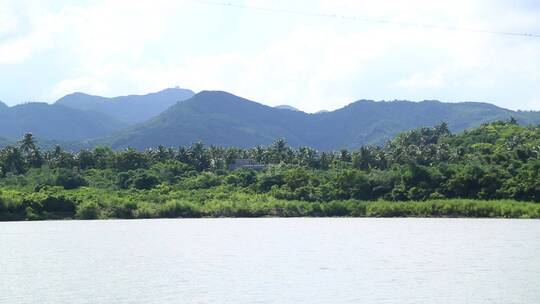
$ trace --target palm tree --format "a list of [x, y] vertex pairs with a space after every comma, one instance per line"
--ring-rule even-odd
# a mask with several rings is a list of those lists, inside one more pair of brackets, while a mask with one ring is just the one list
[[320, 157], [319, 164], [319, 168], [325, 170], [329, 168], [331, 161], [331, 160], [327, 153], [323, 152], [322, 152]]
[[23, 155], [24, 160], [27, 166], [32, 167], [41, 167], [42, 163], [43, 163], [43, 159], [39, 150], [37, 146], [32, 133], [25, 133], [22, 140], [19, 141], [19, 147]]
[[194, 144], [188, 149], [188, 155], [191, 162], [197, 171], [202, 171], [210, 167], [210, 160], [204, 148], [204, 145], [200, 142], [198, 142]]
[[207, 150], [208, 157], [210, 161], [210, 167], [215, 170], [217, 169], [221, 169], [225, 168], [226, 163], [225, 154], [225, 149], [217, 146], [211, 145]]
[[271, 157], [273, 162], [278, 163], [284, 162], [287, 160], [288, 156], [291, 156], [292, 152], [288, 146], [287, 148], [287, 144], [284, 139], [280, 138], [280, 139], [275, 140], [273, 144], [270, 149], [272, 153], [272, 157]]
[[302, 166], [306, 166], [311, 167], [313, 168], [317, 166], [317, 151], [311, 148], [307, 147], [301, 147], [297, 150], [297, 154], [296, 156], [298, 164]]
[[8, 146], [0, 151], [0, 164], [1, 170], [2, 175], [9, 172], [17, 174], [21, 174], [25, 172], [25, 166], [23, 157], [19, 148], [11, 146]]
[[339, 152], [339, 157], [340, 161], [345, 162], [349, 162], [351, 161], [351, 157], [349, 151], [345, 149], [341, 149]]
[[24, 134], [23, 139], [19, 141], [19, 145], [21, 150], [26, 153], [27, 153], [36, 149], [35, 140], [34, 142], [33, 134], [28, 132]]
[[169, 149], [162, 145], [160, 145], [156, 148], [152, 148], [147, 151], [151, 158], [154, 162], [163, 162], [173, 157], [174, 152], [170, 149]]
[[376, 161], [374, 148], [371, 146], [362, 146], [358, 151], [353, 154], [352, 158], [354, 167], [359, 168], [363, 170], [367, 170], [375, 166]]

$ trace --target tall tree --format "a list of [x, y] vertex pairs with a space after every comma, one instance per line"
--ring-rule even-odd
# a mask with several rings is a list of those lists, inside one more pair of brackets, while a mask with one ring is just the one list
[[40, 167], [43, 163], [43, 158], [38, 147], [37, 146], [32, 133], [25, 133], [22, 139], [18, 142], [20, 150], [24, 159], [24, 161], [27, 167], [31, 167], [36, 168]]

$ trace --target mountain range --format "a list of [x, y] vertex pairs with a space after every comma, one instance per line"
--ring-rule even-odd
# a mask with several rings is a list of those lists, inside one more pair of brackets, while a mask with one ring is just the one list
[[144, 95], [132, 95], [109, 98], [85, 94], [79, 92], [67, 95], [57, 100], [55, 104], [61, 105], [75, 109], [89, 111], [93, 111], [108, 115], [122, 122], [130, 124], [142, 122], [147, 120], [161, 113], [179, 101], [185, 100], [191, 98], [195, 93], [191, 90], [176, 88], [170, 88], [157, 92]]
[[431, 126], [445, 121], [453, 132], [475, 127], [485, 122], [515, 118], [520, 124], [540, 124], [540, 112], [511, 111], [488, 103], [467, 102], [459, 103], [445, 103], [437, 101], [381, 101], [359, 100], [337, 110], [309, 114], [288, 106], [270, 107], [223, 91], [205, 91], [195, 94], [189, 90], [175, 88], [145, 95], [133, 95], [109, 98], [78, 93], [67, 95], [51, 105], [42, 103], [29, 103], [11, 107], [0, 104], [0, 138], [5, 138], [2, 142], [13, 141], [21, 137], [24, 132], [32, 132], [40, 139], [50, 144], [68, 142], [72, 148], [100, 145], [108, 145], [115, 149], [131, 148], [143, 149], [161, 145], [175, 147], [201, 141], [208, 145], [233, 146], [244, 148], [270, 144], [277, 138], [283, 138], [292, 146], [307, 146], [322, 150], [334, 150], [342, 148], [355, 148], [367, 144], [381, 144], [401, 132], [424, 126]]
[[110, 98], [79, 93], [75, 93], [64, 96], [53, 104], [38, 102], [31, 102], [9, 107], [0, 101], [0, 136], [9, 139], [17, 139], [27, 132], [32, 132], [37, 138], [62, 141], [86, 141], [92, 139], [107, 137], [133, 124], [145, 121], [159, 114], [179, 101], [187, 99], [194, 95], [193, 91], [177, 88], [170, 88], [159, 92], [142, 95], [133, 95]]
[[338, 110], [314, 114], [310, 114], [299, 111], [287, 111], [263, 105], [225, 92], [215, 91], [204, 91], [183, 102], [176, 104], [158, 116], [146, 122], [129, 128], [113, 136], [107, 143], [116, 148], [132, 147], [141, 149], [163, 145], [170, 146], [187, 145], [197, 141], [222, 146], [250, 147], [269, 144], [277, 138], [284, 138], [291, 146], [307, 146], [322, 150], [331, 150], [343, 148], [356, 148], [365, 144], [381, 144], [398, 133], [423, 126], [431, 126], [445, 121], [454, 132], [477, 126], [485, 122], [496, 120], [505, 120], [513, 117], [523, 124], [540, 124], [540, 112], [520, 112], [503, 109], [487, 103], [444, 103], [437, 101], [412, 102], [408, 101], [378, 102], [367, 100], [360, 100]]
[[31, 132], [38, 138], [66, 140], [83, 140], [107, 136], [128, 126], [127, 124], [115, 119], [108, 115], [92, 111], [83, 111], [55, 104], [51, 105], [46, 103], [32, 102], [9, 107], [5, 106], [0, 108], [0, 136], [9, 139], [21, 138], [24, 133]]

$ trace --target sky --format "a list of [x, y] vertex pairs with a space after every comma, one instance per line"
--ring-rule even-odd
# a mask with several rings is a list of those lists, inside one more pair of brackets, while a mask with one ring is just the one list
[[223, 1], [175, 0], [128, 1], [42, 0], [0, 0], [0, 100], [10, 105], [31, 101], [53, 102], [64, 95], [77, 91], [109, 97], [130, 94], [142, 94], [176, 86], [195, 90], [222, 90], [269, 105], [289, 104], [308, 112], [336, 109], [360, 99], [387, 100], [439, 100], [449, 102], [472, 101], [487, 102], [511, 109], [540, 110], [540, 38], [482, 33], [477, 31], [540, 34], [540, 0], [457, 0], [447, 1], [417, 0], [402, 1], [386, 0], [229, 0]]

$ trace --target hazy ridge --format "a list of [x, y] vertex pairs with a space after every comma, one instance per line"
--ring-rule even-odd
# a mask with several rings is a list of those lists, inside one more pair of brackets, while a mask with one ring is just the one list
[[356, 148], [366, 144], [379, 145], [401, 132], [424, 126], [432, 126], [445, 121], [451, 130], [456, 132], [475, 127], [486, 122], [514, 118], [521, 124], [540, 124], [540, 112], [511, 111], [488, 103], [467, 102], [459, 103], [447, 103], [436, 101], [413, 102], [409, 101], [385, 101], [359, 100], [337, 110], [310, 114], [288, 106], [270, 107], [223, 91], [204, 91], [196, 94], [189, 90], [177, 88], [170, 88], [159, 92], [142, 95], [132, 95], [109, 98], [81, 93], [73, 93], [61, 98], [54, 104], [28, 103], [10, 107], [0, 102], [0, 141], [0, 145], [15, 141], [26, 132], [31, 132], [48, 148], [58, 143], [71, 149], [76, 149], [98, 145], [108, 145], [116, 149], [131, 147], [143, 149], [161, 145], [175, 147], [201, 141], [209, 145], [244, 148], [270, 144], [277, 138], [284, 138], [292, 147], [307, 146], [322, 150], [334, 150], [344, 148]]

